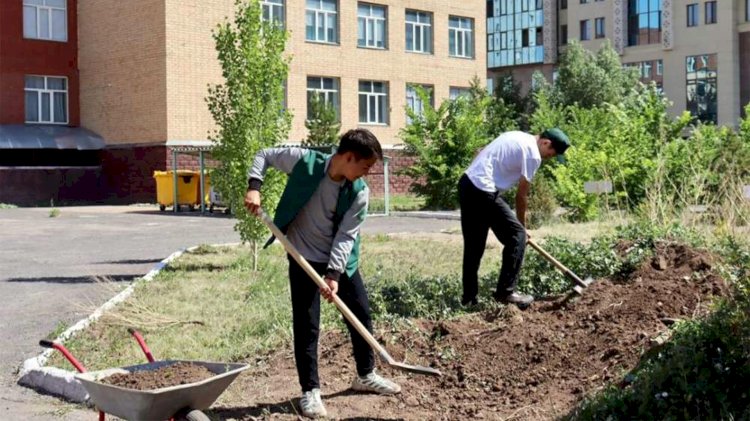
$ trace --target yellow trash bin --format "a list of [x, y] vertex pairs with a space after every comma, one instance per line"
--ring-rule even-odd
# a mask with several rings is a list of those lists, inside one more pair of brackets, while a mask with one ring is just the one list
[[[192, 207], [199, 202], [199, 175], [198, 171], [181, 170], [177, 170], [177, 201], [178, 205], [186, 205]], [[174, 186], [173, 171], [154, 171], [153, 177], [156, 181], [157, 201], [161, 210], [164, 211], [166, 207], [174, 205]]]

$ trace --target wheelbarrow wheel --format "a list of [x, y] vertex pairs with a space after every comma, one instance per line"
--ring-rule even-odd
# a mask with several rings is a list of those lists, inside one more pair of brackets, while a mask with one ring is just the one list
[[210, 418], [201, 411], [199, 410], [194, 410], [186, 409], [179, 412], [175, 418], [176, 421], [210, 421]]

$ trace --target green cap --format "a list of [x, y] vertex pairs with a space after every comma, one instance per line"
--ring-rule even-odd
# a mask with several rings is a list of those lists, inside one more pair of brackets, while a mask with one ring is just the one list
[[563, 131], [558, 128], [551, 128], [544, 131], [540, 136], [541, 138], [545, 138], [550, 140], [553, 148], [557, 153], [557, 160], [563, 163], [566, 161], [563, 155], [570, 145], [570, 141], [567, 135]]

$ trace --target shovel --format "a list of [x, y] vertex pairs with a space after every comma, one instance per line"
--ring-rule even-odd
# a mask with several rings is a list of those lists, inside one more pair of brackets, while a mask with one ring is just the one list
[[[346, 319], [367, 342], [374, 351], [390, 366], [406, 371], [419, 374], [441, 376], [441, 372], [437, 369], [398, 362], [392, 357], [388, 353], [377, 341], [372, 335], [337, 295], [333, 295], [333, 302]], [[277, 239], [281, 242], [285, 249], [305, 271], [320, 288], [329, 288], [322, 278], [290, 242], [273, 221], [263, 210], [259, 216], [272, 232]]]
[[593, 278], [589, 277], [583, 280], [548, 253], [532, 240], [528, 238], [527, 243], [564, 274], [568, 278], [575, 282], [577, 284], [572, 288], [578, 295], [582, 295], [584, 289], [588, 287], [593, 282]]

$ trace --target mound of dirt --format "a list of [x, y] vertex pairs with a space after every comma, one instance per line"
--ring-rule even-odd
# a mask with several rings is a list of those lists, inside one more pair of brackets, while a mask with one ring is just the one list
[[101, 382], [125, 388], [139, 390], [151, 390], [193, 383], [201, 381], [215, 376], [215, 374], [203, 366], [195, 364], [183, 362], [178, 362], [154, 370], [142, 371], [137, 371], [125, 374], [114, 374], [102, 379]]
[[[393, 356], [411, 363], [435, 366], [444, 373], [438, 378], [406, 374], [381, 365], [380, 372], [395, 379], [404, 387], [402, 394], [392, 397], [353, 394], [347, 389], [355, 373], [348, 338], [339, 333], [330, 333], [321, 338], [320, 366], [323, 396], [330, 415], [335, 418], [434, 420], [485, 419], [551, 419], [567, 413], [587, 394], [613, 382], [621, 382], [626, 373], [635, 367], [643, 353], [664, 342], [669, 326], [678, 320], [697, 317], [705, 313], [712, 296], [724, 295], [727, 290], [723, 280], [711, 272], [712, 258], [706, 253], [676, 244], [659, 244], [654, 257], [624, 280], [597, 280], [579, 298], [561, 297], [535, 303], [529, 310], [521, 311], [512, 306], [447, 321], [412, 321], [412, 328], [394, 332], [380, 332], [379, 338]], [[230, 419], [297, 419], [290, 401], [300, 394], [290, 348], [269, 356], [266, 362], [238, 380], [247, 399], [243, 410], [218, 410], [221, 415]]]

